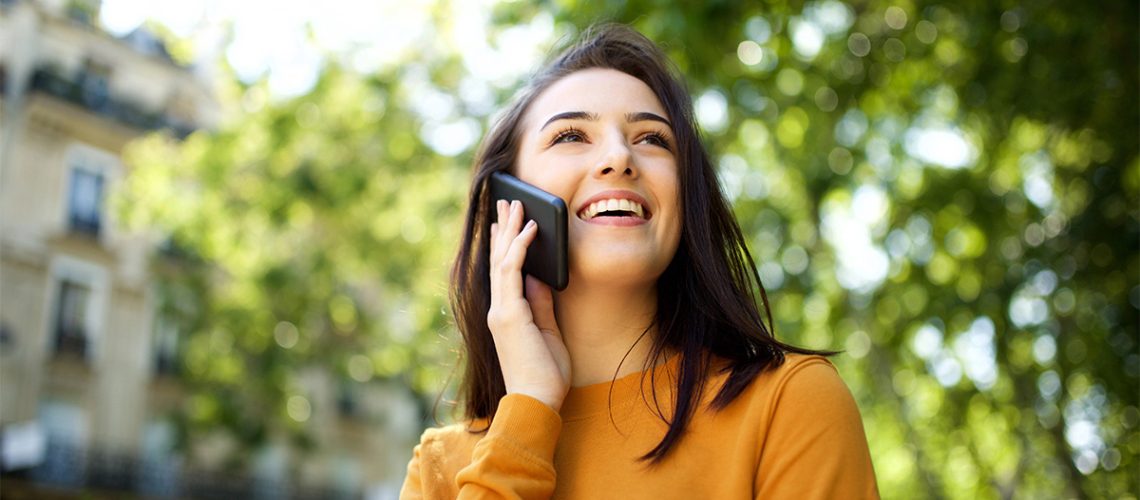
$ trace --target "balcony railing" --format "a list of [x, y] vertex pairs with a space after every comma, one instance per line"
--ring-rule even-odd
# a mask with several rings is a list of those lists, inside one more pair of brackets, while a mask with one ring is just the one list
[[101, 222], [97, 216], [84, 216], [76, 213], [72, 213], [69, 218], [69, 228], [76, 233], [92, 237], [98, 237], [101, 227]]
[[176, 377], [181, 374], [181, 369], [179, 360], [176, 355], [171, 355], [161, 354], [155, 357], [155, 362], [154, 366], [155, 374], [165, 376]]
[[57, 331], [55, 349], [57, 355], [73, 355], [82, 358], [86, 356], [88, 347], [88, 341], [87, 337], [82, 330], [62, 329]]
[[96, 114], [136, 129], [146, 130], [169, 129], [176, 137], [183, 138], [194, 132], [192, 128], [161, 113], [148, 111], [136, 104], [108, 93], [105, 82], [100, 81], [100, 77], [83, 72], [73, 77], [65, 76], [57, 70], [47, 67], [39, 67], [32, 73], [31, 90], [45, 93], [83, 107]]
[[[362, 492], [329, 486], [317, 487], [296, 485], [288, 477], [276, 479], [226, 471], [204, 470], [184, 466], [184, 460], [179, 455], [142, 456], [96, 449], [90, 450], [49, 439], [42, 462], [31, 468], [3, 471], [3, 480], [6, 494], [11, 493], [14, 498], [36, 498], [38, 493], [53, 492], [55, 498], [72, 497], [61, 493], [74, 492], [74, 498], [189, 498], [212, 499], [248, 498], [337, 499], [357, 499], [362, 497]], [[11, 491], [14, 485], [25, 491]], [[94, 497], [86, 492], [97, 492]]]

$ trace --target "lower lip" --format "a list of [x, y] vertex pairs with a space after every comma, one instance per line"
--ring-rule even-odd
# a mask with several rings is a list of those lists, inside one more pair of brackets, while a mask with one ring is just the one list
[[633, 216], [626, 216], [618, 217], [608, 216], [606, 217], [597, 217], [584, 221], [590, 224], [614, 226], [626, 227], [642, 225], [647, 223], [648, 220]]

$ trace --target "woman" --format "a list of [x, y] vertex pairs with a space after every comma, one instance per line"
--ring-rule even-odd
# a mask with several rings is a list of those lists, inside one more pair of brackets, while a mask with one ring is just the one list
[[[452, 277], [452, 305], [466, 348], [466, 369], [460, 390], [467, 422], [425, 432], [410, 463], [401, 498], [509, 497], [514, 498], [871, 498], [878, 496], [861, 420], [850, 393], [824, 355], [775, 341], [757, 303], [768, 309], [767, 298], [693, 122], [690, 96], [672, 75], [661, 49], [628, 27], [608, 26], [588, 32], [535, 77], [488, 135], [477, 158], [465, 232]], [[526, 250], [538, 229], [532, 221], [526, 224], [519, 203], [491, 202], [486, 184], [491, 172], [508, 172], [564, 199], [569, 209], [570, 285], [559, 293], [521, 272]]]

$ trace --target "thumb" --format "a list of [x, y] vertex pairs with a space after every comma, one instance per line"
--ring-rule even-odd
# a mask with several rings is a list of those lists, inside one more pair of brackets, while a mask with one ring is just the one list
[[560, 336], [560, 332], [555, 318], [552, 292], [550, 287], [533, 276], [527, 275], [525, 279], [525, 297], [531, 308], [532, 316], [536, 327], [540, 330], [551, 331]]

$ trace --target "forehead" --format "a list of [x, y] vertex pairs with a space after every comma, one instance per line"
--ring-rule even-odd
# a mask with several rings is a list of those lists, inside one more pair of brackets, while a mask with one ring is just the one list
[[613, 69], [603, 68], [592, 68], [575, 72], [560, 78], [539, 94], [529, 107], [522, 124], [527, 130], [534, 128], [547, 118], [555, 114], [568, 111], [585, 111], [604, 115], [609, 113], [650, 112], [669, 118], [663, 106], [648, 85], [635, 77]]

